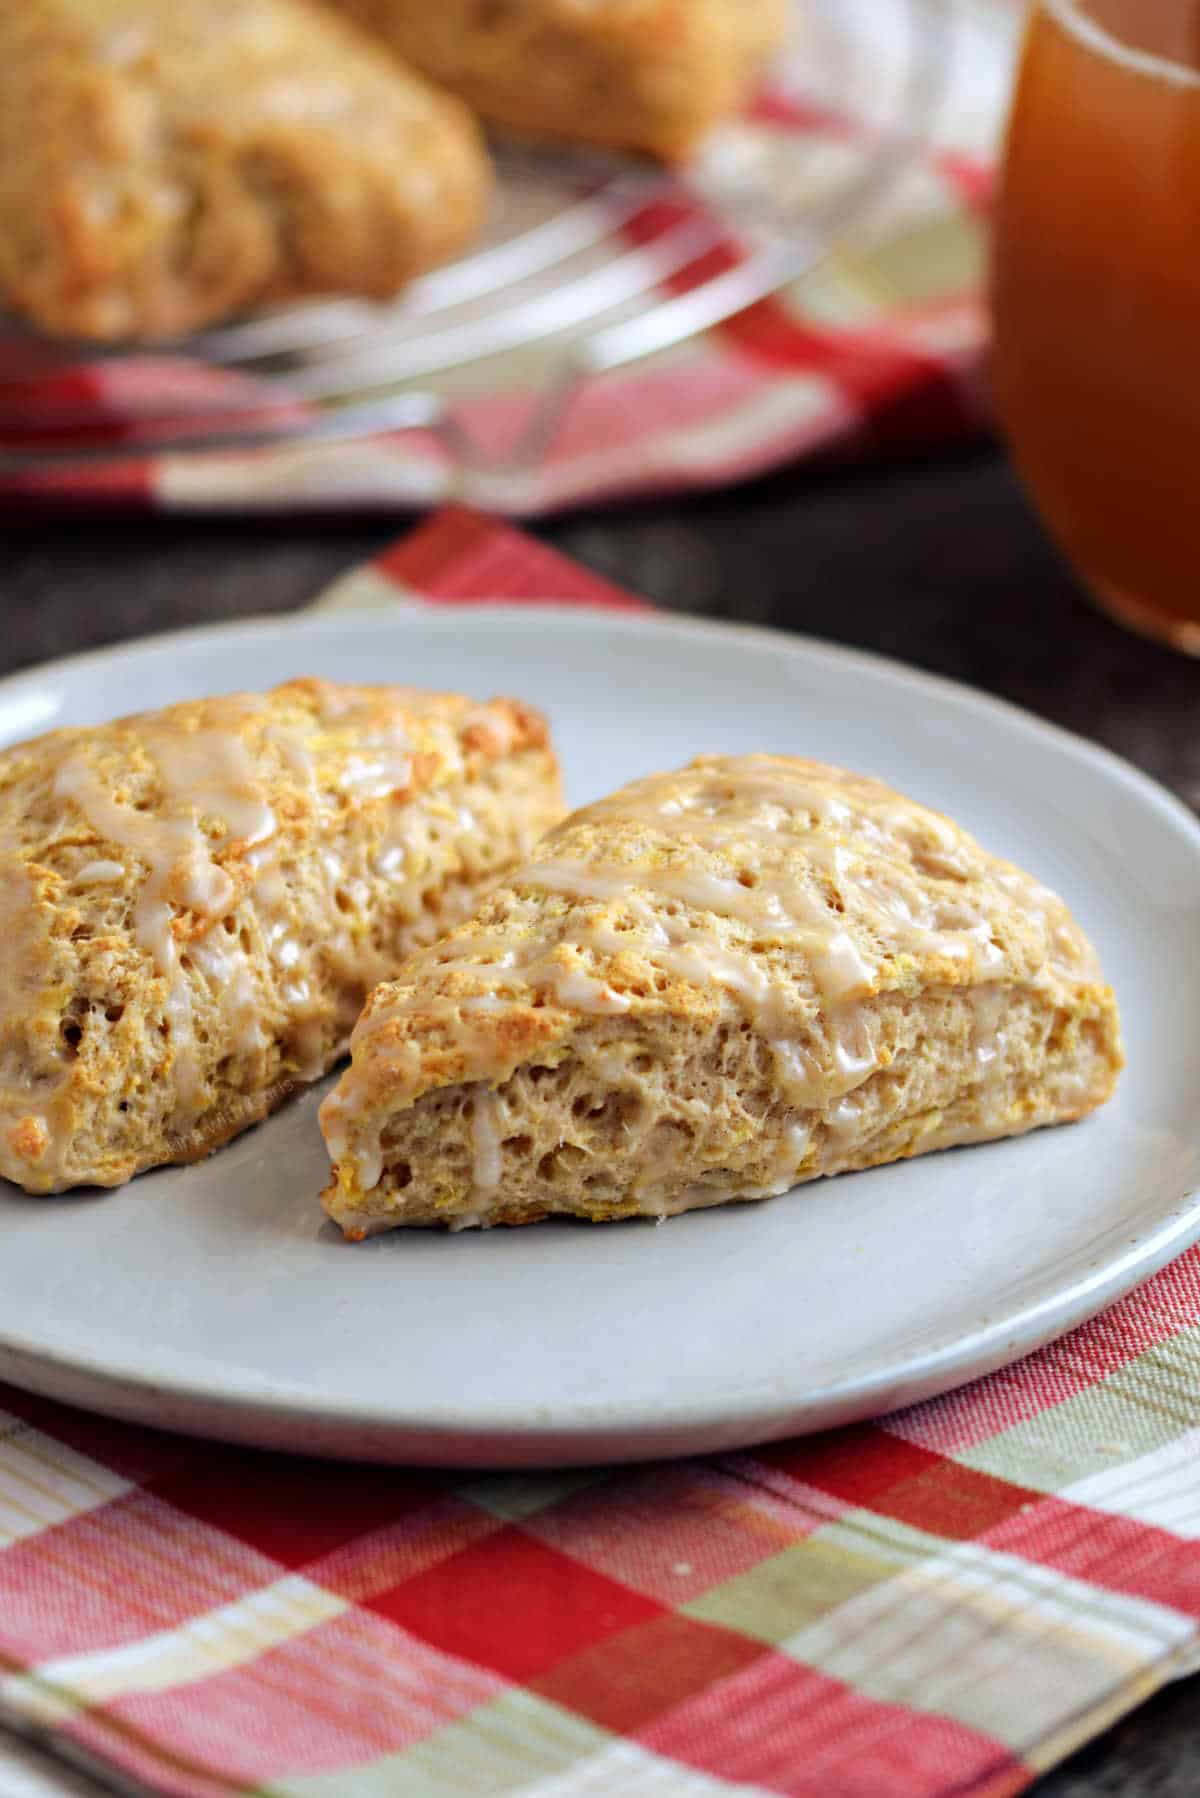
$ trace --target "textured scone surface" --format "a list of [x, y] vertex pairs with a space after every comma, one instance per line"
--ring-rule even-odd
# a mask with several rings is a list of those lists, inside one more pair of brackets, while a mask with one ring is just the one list
[[489, 121], [526, 137], [543, 136], [671, 157], [683, 156], [707, 130], [742, 104], [764, 59], [783, 42], [787, 0], [589, 0], [508, 0], [500, 7], [485, 0], [338, 0], [339, 6], [382, 34], [403, 56], [461, 95]]
[[95, 728], [65, 729], [0, 753], [0, 1174], [34, 1192], [120, 1183], [144, 1167], [201, 1156], [266, 1114], [300, 1082], [318, 1077], [342, 1052], [366, 994], [413, 950], [468, 913], [489, 881], [514, 864], [561, 811], [558, 776], [542, 717], [517, 702], [296, 679], [270, 692], [188, 702]]
[[47, 332], [99, 338], [152, 337], [190, 332], [255, 301], [326, 291], [355, 291], [381, 298], [459, 247], [479, 221], [490, 181], [486, 155], [469, 112], [344, 19], [307, 0], [16, 0], [0, 7], [0, 293]]
[[988, 854], [954, 823], [869, 778], [788, 757], [702, 758], [683, 771], [645, 779], [568, 819], [445, 940], [414, 955], [395, 982], [374, 993], [352, 1038], [352, 1063], [321, 1112], [335, 1173], [324, 1204], [350, 1236], [406, 1224], [522, 1222], [559, 1212], [597, 1221], [774, 1194], [813, 1177], [1082, 1117], [1109, 1097], [1123, 1061], [1116, 1005], [1091, 947], [1061, 900], [1021, 870]]

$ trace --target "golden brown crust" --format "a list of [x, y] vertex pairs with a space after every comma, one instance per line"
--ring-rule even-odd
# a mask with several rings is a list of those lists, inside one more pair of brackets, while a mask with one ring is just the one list
[[706, 757], [676, 774], [651, 777], [570, 818], [449, 937], [412, 957], [396, 981], [373, 994], [353, 1035], [352, 1065], [321, 1111], [336, 1175], [325, 1208], [352, 1235], [405, 1224], [519, 1222], [536, 1212], [560, 1211], [598, 1221], [764, 1195], [816, 1176], [1082, 1117], [1110, 1096], [1122, 1059], [1116, 1004], [1087, 941], [1060, 900], [1018, 869], [988, 854], [954, 824], [871, 779], [784, 757]]
[[143, 1167], [202, 1156], [263, 1116], [339, 1056], [365, 993], [412, 949], [461, 916], [561, 811], [557, 770], [542, 718], [521, 704], [301, 679], [269, 693], [193, 701], [92, 729], [64, 729], [0, 754], [0, 1174], [40, 1193], [83, 1183], [118, 1184]]
[[787, 0], [598, 0], [582, 8], [575, 0], [511, 0], [501, 8], [482, 0], [444, 0], [437, 6], [422, 0], [337, 0], [341, 7], [383, 36], [400, 54], [459, 94], [492, 123], [526, 137], [544, 137], [648, 153], [668, 159], [684, 157], [713, 125], [742, 105], [764, 60], [783, 41]]
[[163, 337], [188, 333], [257, 302], [335, 290], [387, 298], [409, 278], [454, 252], [476, 229], [488, 188], [488, 165], [473, 121], [462, 106], [410, 71], [353, 25], [306, 0], [25, 0], [0, 8], [0, 293], [48, 333], [106, 339]]

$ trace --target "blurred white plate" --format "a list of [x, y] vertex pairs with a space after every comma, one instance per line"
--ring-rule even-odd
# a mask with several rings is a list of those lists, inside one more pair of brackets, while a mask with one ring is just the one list
[[1064, 893], [1094, 937], [1123, 1004], [1130, 1064], [1115, 1104], [1087, 1124], [812, 1185], [772, 1202], [692, 1215], [664, 1225], [552, 1226], [456, 1236], [400, 1233], [351, 1248], [325, 1220], [315, 1198], [327, 1171], [312, 1092], [204, 1164], [146, 1175], [118, 1193], [36, 1201], [0, 1188], [0, 1377], [119, 1416], [291, 1450], [464, 1465], [559, 1463], [721, 1449], [846, 1421], [924, 1398], [1008, 1362], [1082, 1320], [1200, 1237], [1200, 825], [1165, 793], [1110, 756], [988, 699], [876, 659], [780, 635], [684, 620], [507, 608], [269, 622], [183, 634], [51, 666], [0, 684], [0, 741], [212, 691], [264, 686], [296, 673], [519, 693], [551, 712], [575, 802], [704, 750], [797, 752], [872, 771], [947, 812]]

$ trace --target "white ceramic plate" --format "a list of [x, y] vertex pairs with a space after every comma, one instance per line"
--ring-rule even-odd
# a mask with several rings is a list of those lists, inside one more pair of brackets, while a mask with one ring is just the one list
[[146, 1175], [119, 1193], [34, 1201], [0, 1186], [0, 1376], [41, 1392], [142, 1421], [300, 1451], [464, 1465], [564, 1463], [728, 1448], [862, 1417], [929, 1396], [1004, 1364], [1087, 1317], [1200, 1236], [1200, 825], [1169, 796], [1113, 758], [995, 702], [882, 661], [780, 635], [673, 619], [505, 608], [273, 622], [195, 632], [59, 664], [0, 683], [0, 739], [300, 673], [520, 693], [551, 712], [575, 802], [704, 750], [800, 752], [873, 772], [942, 809], [1064, 893], [1094, 937], [1123, 1004], [1130, 1064], [1115, 1104], [1087, 1124], [820, 1183], [771, 1202], [691, 1215], [664, 1225], [542, 1226], [487, 1234], [397, 1234], [350, 1247], [315, 1202], [326, 1171], [314, 1091], [204, 1164]]

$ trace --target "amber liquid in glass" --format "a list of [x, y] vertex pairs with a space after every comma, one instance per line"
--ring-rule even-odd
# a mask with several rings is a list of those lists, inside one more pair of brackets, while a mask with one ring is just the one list
[[1136, 627], [1200, 655], [1200, 0], [1047, 0], [1031, 18], [1013, 114], [997, 216], [993, 287], [996, 320], [995, 395], [1020, 471], [1050, 527], [1099, 601]]

